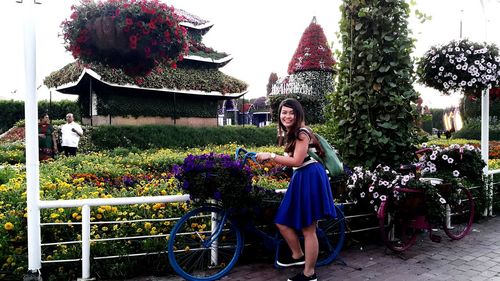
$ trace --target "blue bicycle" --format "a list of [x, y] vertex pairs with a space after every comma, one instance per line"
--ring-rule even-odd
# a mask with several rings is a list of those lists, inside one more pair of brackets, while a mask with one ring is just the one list
[[[279, 268], [277, 262], [281, 246], [285, 242], [274, 226], [268, 227], [256, 225], [251, 221], [243, 224], [237, 222], [239, 216], [234, 216], [230, 211], [218, 205], [208, 203], [202, 206], [192, 210], [181, 217], [172, 230], [168, 240], [168, 257], [171, 265], [177, 274], [189, 281], [204, 280], [216, 280], [229, 273], [236, 263], [244, 248], [244, 233], [254, 235], [262, 239], [265, 246], [275, 253], [274, 267]], [[337, 217], [318, 221], [317, 234], [319, 245], [319, 253], [317, 266], [327, 265], [335, 260], [343, 246], [345, 237], [345, 219], [342, 210], [344, 206], [335, 204]], [[254, 152], [249, 152], [239, 147], [236, 151], [235, 159], [243, 159], [242, 166], [250, 159], [256, 161]]]

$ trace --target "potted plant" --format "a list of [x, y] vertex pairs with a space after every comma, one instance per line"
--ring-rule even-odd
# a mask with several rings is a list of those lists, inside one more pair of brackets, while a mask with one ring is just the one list
[[203, 204], [210, 201], [220, 205], [225, 208], [234, 208], [239, 209], [253, 206], [252, 192], [254, 188], [252, 184], [253, 174], [248, 166], [241, 166], [241, 160], [234, 160], [230, 155], [210, 153], [209, 154], [193, 155], [191, 154], [186, 157], [182, 165], [173, 167], [175, 176], [178, 180], [180, 189], [190, 195], [191, 202], [195, 204]]
[[453, 40], [447, 44], [431, 47], [418, 62], [417, 74], [420, 82], [427, 86], [434, 88], [445, 94], [450, 94], [455, 91], [463, 92], [468, 95], [478, 95], [479, 92], [487, 87], [496, 85], [500, 75], [500, 58], [498, 48], [495, 44], [478, 43], [465, 39], [457, 41]]
[[72, 6], [73, 11], [69, 19], [63, 20], [62, 27], [64, 40], [66, 49], [71, 52], [74, 58], [86, 63], [98, 62], [110, 65], [123, 67], [128, 73], [133, 72], [134, 74], [149, 70], [158, 62], [164, 62], [175, 68], [177, 61], [182, 59], [188, 48], [186, 33], [186, 29], [178, 24], [182, 19], [175, 13], [174, 8], [153, 0], [119, 0], [105, 1], [81, 0], [80, 5]]

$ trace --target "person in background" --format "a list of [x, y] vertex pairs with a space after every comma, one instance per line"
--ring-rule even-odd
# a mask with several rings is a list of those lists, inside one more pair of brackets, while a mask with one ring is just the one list
[[62, 148], [66, 156], [75, 156], [77, 151], [80, 138], [83, 136], [83, 131], [80, 125], [74, 122], [74, 117], [72, 113], [68, 113], [66, 116], [66, 124], [62, 125], [61, 129], [62, 139]]
[[[333, 197], [330, 186], [329, 180], [324, 167], [320, 163], [308, 156], [308, 150], [316, 150], [319, 155], [324, 153], [318, 141], [313, 137], [310, 128], [305, 128], [305, 116], [302, 105], [296, 100], [288, 98], [279, 105], [279, 126], [285, 133], [284, 137], [286, 142], [285, 151], [285, 156], [277, 155], [273, 153], [263, 152], [257, 153], [256, 157], [258, 161], [265, 161], [269, 160], [285, 166], [293, 167], [294, 171], [283, 200], [280, 205], [275, 218], [275, 223], [291, 250], [292, 254], [278, 259], [278, 265], [285, 267], [289, 266], [304, 265], [304, 270], [292, 277], [287, 281], [317, 281], [315, 267], [319, 251], [318, 239], [316, 235], [316, 226], [318, 220], [328, 217], [336, 217]], [[302, 247], [297, 232], [302, 232], [304, 239], [304, 251]]]
[[43, 161], [47, 160], [52, 159], [57, 151], [57, 145], [56, 140], [55, 131], [53, 127], [50, 123], [49, 115], [46, 113], [42, 114], [39, 120], [38, 130], [39, 146], [39, 161]]

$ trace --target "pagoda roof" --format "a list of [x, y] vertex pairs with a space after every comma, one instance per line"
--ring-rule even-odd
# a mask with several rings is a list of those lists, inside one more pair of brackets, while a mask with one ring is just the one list
[[198, 30], [205, 30], [204, 32], [208, 31], [213, 25], [210, 21], [202, 19], [199, 17], [188, 12], [184, 10], [175, 8], [175, 13], [182, 18], [181, 22], [179, 24], [185, 27]]
[[[196, 55], [190, 55], [184, 56], [184, 61], [192, 61], [201, 64], [205, 64], [210, 65], [210, 66], [219, 68], [224, 66], [228, 63], [234, 58], [230, 55], [225, 54], [227, 56], [220, 58], [216, 59], [216, 58], [207, 57]], [[200, 52], [196, 53], [199, 54]]]
[[97, 64], [82, 66], [84, 65], [74, 62], [67, 65], [61, 69], [52, 73], [45, 78], [44, 83], [48, 88], [55, 88], [56, 91], [67, 94], [81, 94], [83, 89], [88, 89], [87, 83], [93, 79], [108, 87], [159, 92], [164, 92], [213, 97], [219, 97], [219, 99], [230, 99], [237, 98], [247, 93], [248, 85], [244, 82], [223, 73], [216, 69], [207, 69], [179, 68], [175, 69], [167, 68], [160, 72], [156, 69], [152, 71], [149, 75], [141, 77], [131, 77], [127, 75], [120, 69], [107, 67]]

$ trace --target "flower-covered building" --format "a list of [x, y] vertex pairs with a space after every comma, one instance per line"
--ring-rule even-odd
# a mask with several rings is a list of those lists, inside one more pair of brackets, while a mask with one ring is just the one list
[[[310, 24], [303, 33], [298, 46], [288, 66], [288, 76], [279, 78], [272, 87], [270, 97], [272, 109], [276, 109], [280, 102], [287, 97], [291, 97], [299, 99], [304, 107], [305, 111], [308, 112], [308, 123], [322, 123], [325, 121], [324, 112], [317, 108], [325, 108], [326, 102], [326, 94], [334, 91], [334, 85], [335, 61], [323, 30], [314, 17]], [[277, 118], [276, 112], [273, 112], [273, 119]]]
[[[44, 81], [45, 85], [62, 93], [77, 95], [83, 118], [83, 123], [92, 125], [173, 124], [196, 126], [217, 126], [218, 101], [237, 98], [247, 93], [247, 84], [218, 70], [231, 61], [232, 57], [225, 53], [216, 51], [202, 43], [202, 37], [209, 31], [213, 24], [183, 10], [161, 6], [162, 9], [170, 9], [172, 15], [163, 15], [161, 11], [154, 15], [156, 6], [145, 6], [140, 8], [152, 19], [142, 23], [131, 15], [126, 17], [122, 27], [118, 22], [111, 28], [114, 40], [118, 40], [122, 35], [117, 35], [121, 28], [130, 31], [131, 26], [142, 25], [142, 36], [129, 35], [128, 43], [115, 46], [111, 43], [90, 43], [86, 54], [101, 53], [99, 59], [89, 59], [81, 54], [83, 49], [76, 44], [106, 40], [105, 36], [91, 35], [97, 32], [93, 24], [82, 25], [83, 34], [91, 34], [82, 38], [82, 30], [75, 32], [79, 37], [72, 41], [66, 37], [70, 38], [71, 33], [65, 32], [66, 48], [73, 53], [76, 61], [49, 75]], [[164, 56], [164, 48], [154, 49], [159, 42], [153, 41], [141, 41], [142, 37], [156, 31], [165, 21], [169, 21], [163, 34], [166, 38], [179, 44], [185, 40], [186, 46], [178, 48], [178, 54]], [[128, 1], [123, 0], [114, 2], [122, 10], [119, 14], [125, 13]], [[149, 65], [140, 65], [143, 60], [147, 61], [156, 50], [159, 59], [151, 60]], [[74, 23], [78, 17], [78, 8], [72, 8], [76, 11], [70, 16]], [[118, 59], [107, 59], [102, 53], [111, 57], [118, 55]], [[177, 18], [179, 27], [175, 29], [167, 29], [176, 24]], [[93, 50], [97, 47], [108, 46], [106, 50], [101, 49]], [[66, 20], [63, 25], [69, 26], [66, 31], [72, 27]], [[121, 60], [127, 63], [116, 63]], [[144, 1], [136, 4], [143, 5]], [[101, 33], [105, 31], [103, 26]]]

